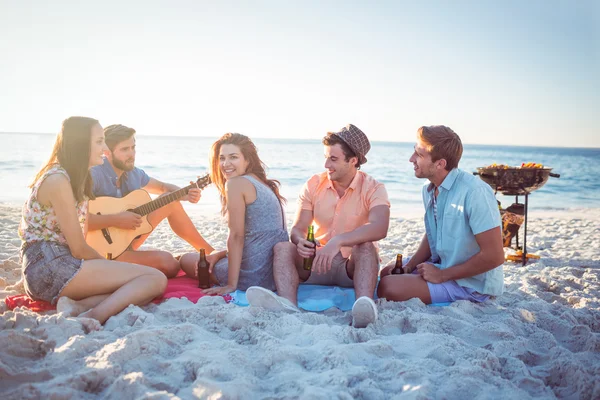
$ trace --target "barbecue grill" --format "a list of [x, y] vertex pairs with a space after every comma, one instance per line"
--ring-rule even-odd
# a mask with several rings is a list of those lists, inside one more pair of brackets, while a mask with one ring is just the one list
[[[560, 174], [552, 173], [552, 168], [546, 167], [541, 168], [495, 167], [477, 167], [477, 172], [473, 172], [474, 175], [478, 175], [482, 180], [491, 186], [495, 193], [499, 192], [507, 196], [515, 195], [515, 203], [519, 204], [519, 196], [524, 196], [524, 233], [522, 255], [522, 265], [527, 264], [527, 250], [526, 246], [528, 211], [528, 197], [530, 193], [541, 188], [548, 180], [551, 177], [559, 178]], [[516, 245], [515, 249], [520, 250], [518, 231], [516, 237]]]

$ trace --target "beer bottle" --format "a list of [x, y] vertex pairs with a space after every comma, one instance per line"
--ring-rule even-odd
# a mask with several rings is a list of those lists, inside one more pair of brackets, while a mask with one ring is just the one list
[[[306, 240], [311, 242], [315, 245], [315, 249], [316, 251], [316, 242], [314, 236], [314, 227], [315, 226], [311, 225], [308, 228], [308, 232]], [[312, 265], [314, 258], [314, 254], [313, 256], [308, 258], [304, 258], [303, 266], [304, 270], [310, 271], [312, 269]]]
[[397, 254], [396, 262], [394, 267], [391, 272], [393, 274], [404, 274], [404, 270], [402, 267], [402, 254]]
[[210, 287], [209, 270], [209, 264], [206, 259], [205, 250], [203, 248], [199, 250], [199, 258], [197, 266], [198, 287], [203, 289], [207, 289]]

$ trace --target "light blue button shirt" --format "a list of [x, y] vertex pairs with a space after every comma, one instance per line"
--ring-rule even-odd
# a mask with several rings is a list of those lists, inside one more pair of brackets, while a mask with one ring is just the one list
[[[496, 199], [489, 185], [471, 174], [455, 168], [446, 177], [438, 189], [437, 206], [437, 224], [434, 215], [434, 209], [433, 198], [435, 190], [433, 184], [424, 185], [422, 192], [425, 209], [425, 222], [426, 232], [432, 256], [431, 261], [442, 270], [465, 262], [480, 251], [474, 235], [501, 226], [501, 219]], [[457, 283], [462, 286], [471, 288], [480, 293], [496, 296], [502, 294], [504, 285], [503, 280], [503, 269], [501, 265], [487, 272], [466, 279], [458, 279]]]
[[121, 198], [133, 191], [144, 187], [149, 183], [150, 177], [142, 170], [136, 167], [132, 171], [124, 172], [121, 179], [122, 183], [120, 188], [116, 187], [118, 178], [109, 161], [105, 159], [102, 165], [95, 166], [90, 169], [93, 182], [93, 192], [96, 197], [105, 196]]

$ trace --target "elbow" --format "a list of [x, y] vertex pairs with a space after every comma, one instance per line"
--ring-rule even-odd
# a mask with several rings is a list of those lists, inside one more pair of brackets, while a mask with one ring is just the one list
[[504, 253], [503, 249], [499, 249], [490, 254], [489, 261], [490, 259], [490, 264], [495, 268], [503, 264], [505, 260]]
[[503, 251], [496, 255], [494, 265], [497, 266], [498, 266], [502, 265], [505, 261], [505, 257]]
[[227, 242], [228, 246], [229, 247], [233, 245], [236, 246], [243, 246], [245, 237], [244, 233], [236, 232], [230, 232], [228, 238]]
[[69, 245], [69, 249], [73, 257], [79, 259], [87, 259], [94, 258], [92, 254], [97, 254], [95, 250], [84, 241], [81, 242], [74, 245]]
[[388, 231], [389, 227], [389, 222], [388, 224], [384, 224], [377, 232], [377, 239], [374, 240], [381, 240], [386, 238], [387, 236]]
[[79, 248], [70, 248], [72, 256], [77, 259], [82, 259], [86, 258], [84, 256], [85, 251], [82, 248], [78, 247]]

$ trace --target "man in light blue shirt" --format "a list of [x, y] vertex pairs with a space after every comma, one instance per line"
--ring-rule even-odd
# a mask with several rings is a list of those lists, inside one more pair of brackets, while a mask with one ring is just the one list
[[430, 183], [424, 187], [422, 192], [425, 209], [424, 219], [426, 232], [417, 251], [403, 267], [405, 274], [391, 274], [392, 264], [385, 267], [381, 273], [382, 277], [378, 289], [378, 296], [389, 300], [402, 301], [417, 297], [427, 304], [464, 300], [480, 302], [503, 293], [503, 274], [502, 265], [504, 261], [500, 215], [495, 197], [490, 187], [477, 177], [458, 169], [463, 148], [459, 136], [450, 128], [443, 126], [419, 127], [414, 153], [409, 161], [413, 163], [416, 177], [429, 179]]

